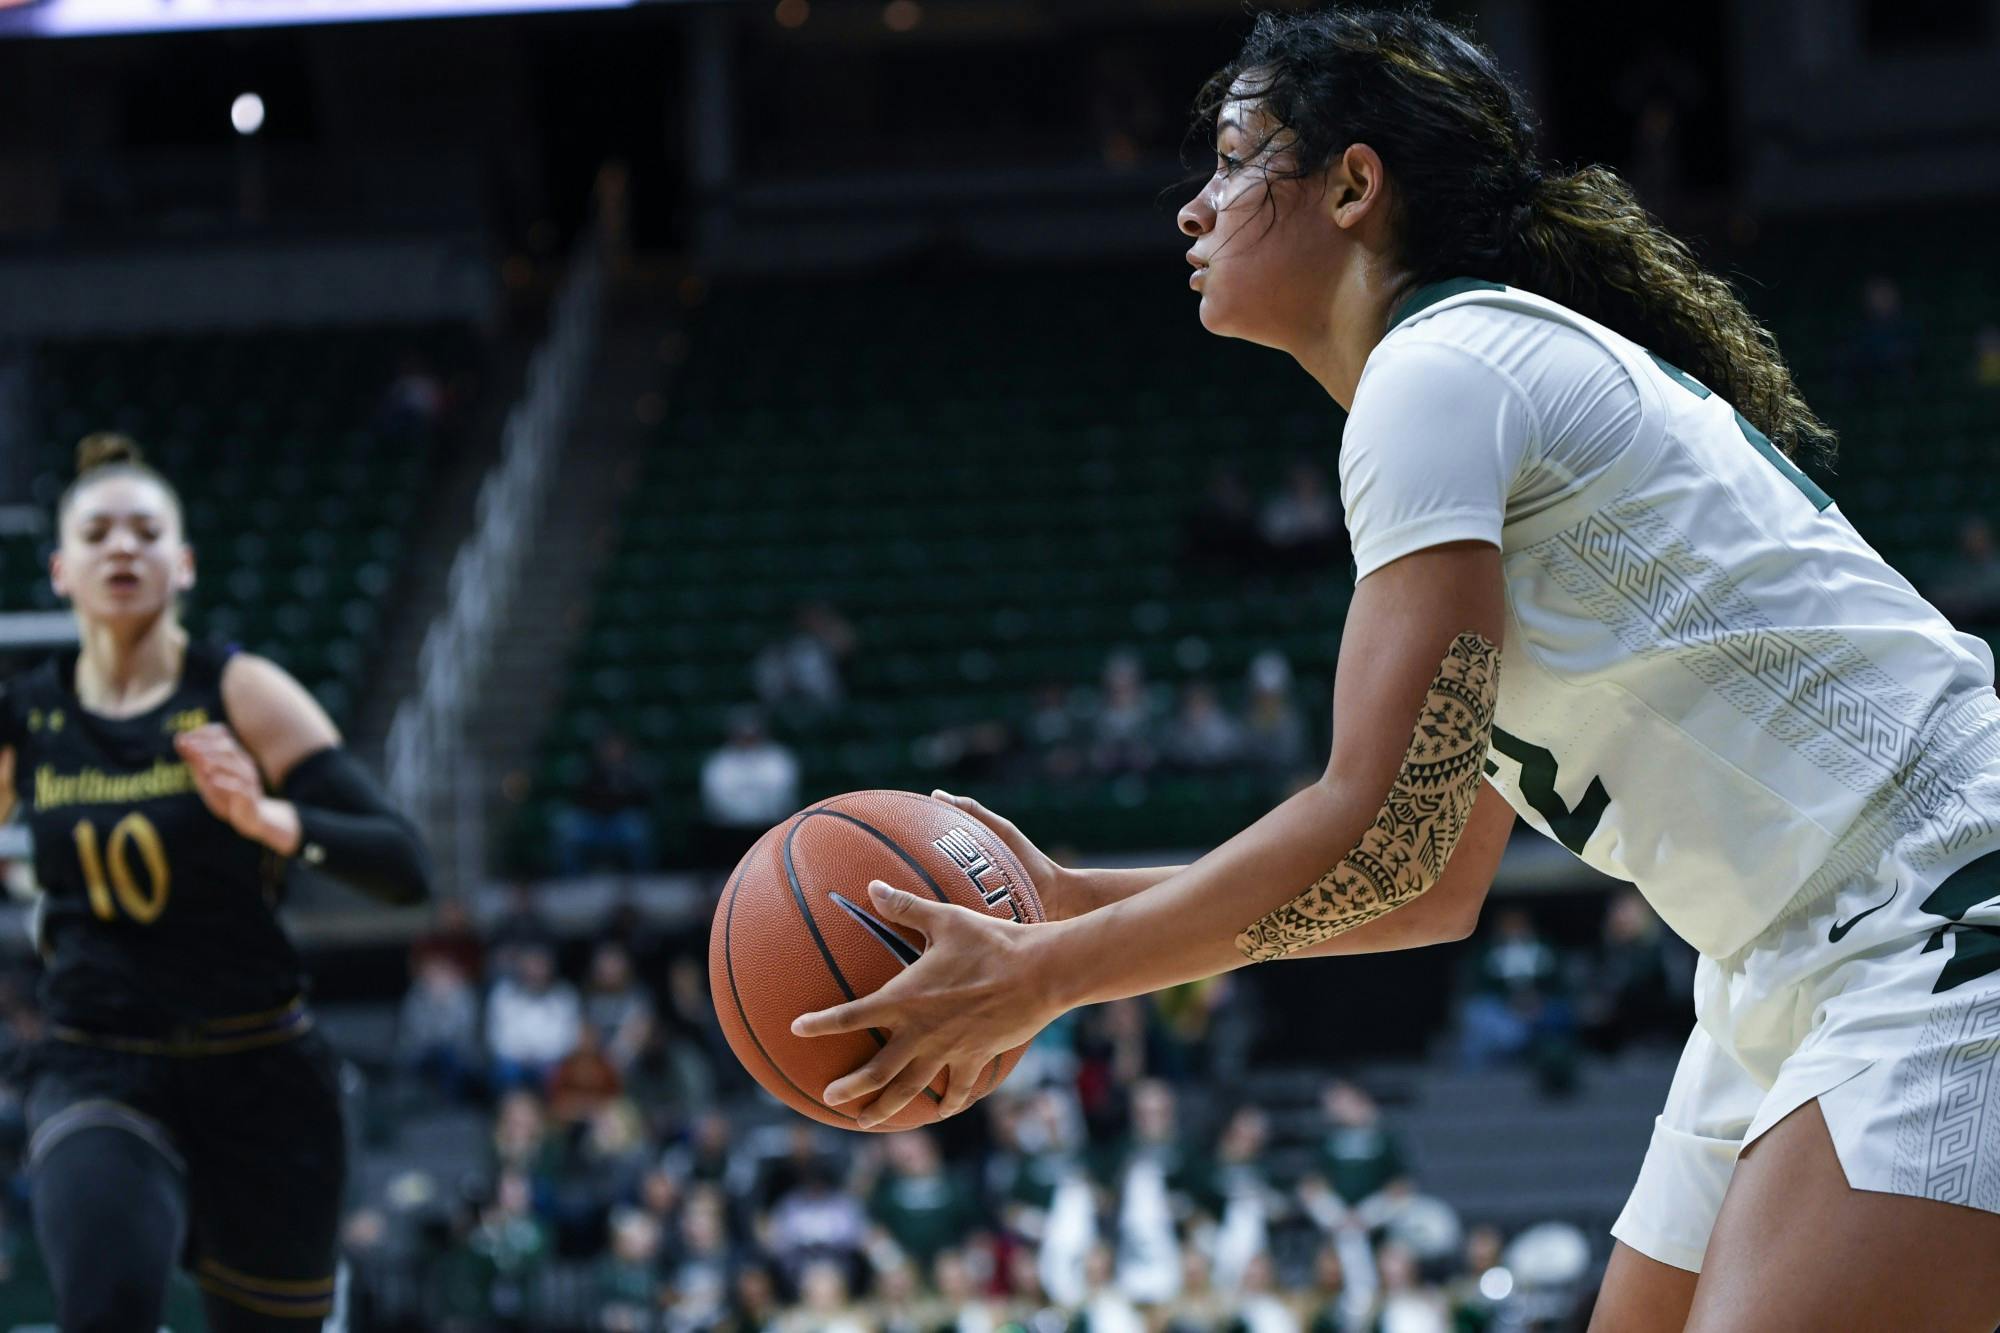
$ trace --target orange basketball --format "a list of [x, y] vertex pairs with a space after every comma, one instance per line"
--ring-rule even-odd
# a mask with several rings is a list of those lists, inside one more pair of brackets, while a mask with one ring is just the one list
[[[832, 1081], [864, 1064], [885, 1043], [887, 1034], [871, 1031], [812, 1038], [795, 1037], [789, 1027], [796, 1017], [870, 994], [920, 956], [922, 937], [878, 918], [867, 890], [871, 880], [1006, 919], [1039, 923], [1045, 918], [1035, 886], [1008, 847], [979, 820], [944, 801], [903, 791], [873, 790], [841, 795], [812, 806], [768, 831], [739, 863], [723, 890], [710, 933], [711, 992], [722, 1027], [737, 1057], [767, 1091], [805, 1115], [839, 1128], [860, 1129], [854, 1115], [865, 1101], [829, 1107], [819, 1096]], [[935, 1123], [946, 1077], [942, 1072], [931, 1088], [877, 1130], [890, 1131]], [[985, 1096], [1011, 1072], [1023, 1047], [999, 1055], [981, 1076], [976, 1096]]]

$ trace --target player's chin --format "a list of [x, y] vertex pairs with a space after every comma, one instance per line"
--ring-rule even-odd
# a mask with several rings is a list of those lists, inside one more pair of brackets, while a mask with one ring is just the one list
[[1205, 331], [1218, 336], [1237, 336], [1232, 328], [1228, 301], [1225, 296], [1217, 294], [1210, 289], [1213, 283], [1213, 273], [1206, 275], [1198, 306], [1198, 317]]

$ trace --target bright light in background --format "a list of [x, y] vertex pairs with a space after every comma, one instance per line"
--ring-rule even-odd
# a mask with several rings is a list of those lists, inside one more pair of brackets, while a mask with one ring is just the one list
[[922, 21], [923, 11], [917, 0], [891, 0], [883, 9], [883, 22], [892, 31], [907, 32], [915, 28]]
[[255, 135], [264, 125], [266, 113], [264, 100], [255, 92], [245, 92], [236, 97], [230, 108], [231, 123], [239, 135], [248, 136]]
[[775, 10], [775, 19], [780, 26], [790, 29], [801, 27], [810, 17], [810, 9], [809, 0], [779, 0]]
[[1482, 1296], [1489, 1301], [1496, 1303], [1503, 1301], [1512, 1293], [1515, 1285], [1513, 1276], [1507, 1268], [1496, 1266], [1485, 1271], [1478, 1280], [1478, 1288]]

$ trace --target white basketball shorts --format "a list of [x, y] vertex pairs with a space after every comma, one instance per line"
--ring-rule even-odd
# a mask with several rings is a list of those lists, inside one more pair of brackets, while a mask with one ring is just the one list
[[1988, 767], [1880, 853], [1876, 863], [1796, 902], [1744, 949], [1724, 960], [1700, 959], [1694, 984], [1697, 1016], [1633, 1192], [1612, 1230], [1615, 1237], [1653, 1259], [1697, 1273], [1739, 1152], [1796, 1108], [1817, 1097], [1842, 1167], [1852, 1188], [1929, 1198], [2000, 1213], [2000, 874], [2000, 772]]

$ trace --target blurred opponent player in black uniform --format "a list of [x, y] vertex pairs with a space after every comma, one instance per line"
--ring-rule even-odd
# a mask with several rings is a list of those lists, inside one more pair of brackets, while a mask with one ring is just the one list
[[42, 991], [50, 1035], [27, 1060], [32, 1195], [37, 1229], [54, 1281], [63, 1330], [157, 1330], [172, 1264], [182, 1259], [204, 1291], [210, 1326], [219, 1331], [315, 1327], [331, 1309], [344, 1147], [334, 1061], [303, 1002], [300, 964], [273, 912], [290, 861], [303, 860], [387, 902], [416, 903], [428, 893], [428, 863], [416, 834], [345, 751], [330, 719], [291, 675], [264, 658], [189, 642], [176, 603], [195, 580], [177, 495], [122, 436], [93, 436], [78, 447], [78, 476], [60, 500], [51, 582], [73, 605], [82, 645], [9, 682], [0, 703], [0, 815], [17, 802], [33, 828], [36, 872], [46, 895], [37, 937], [47, 962]]

